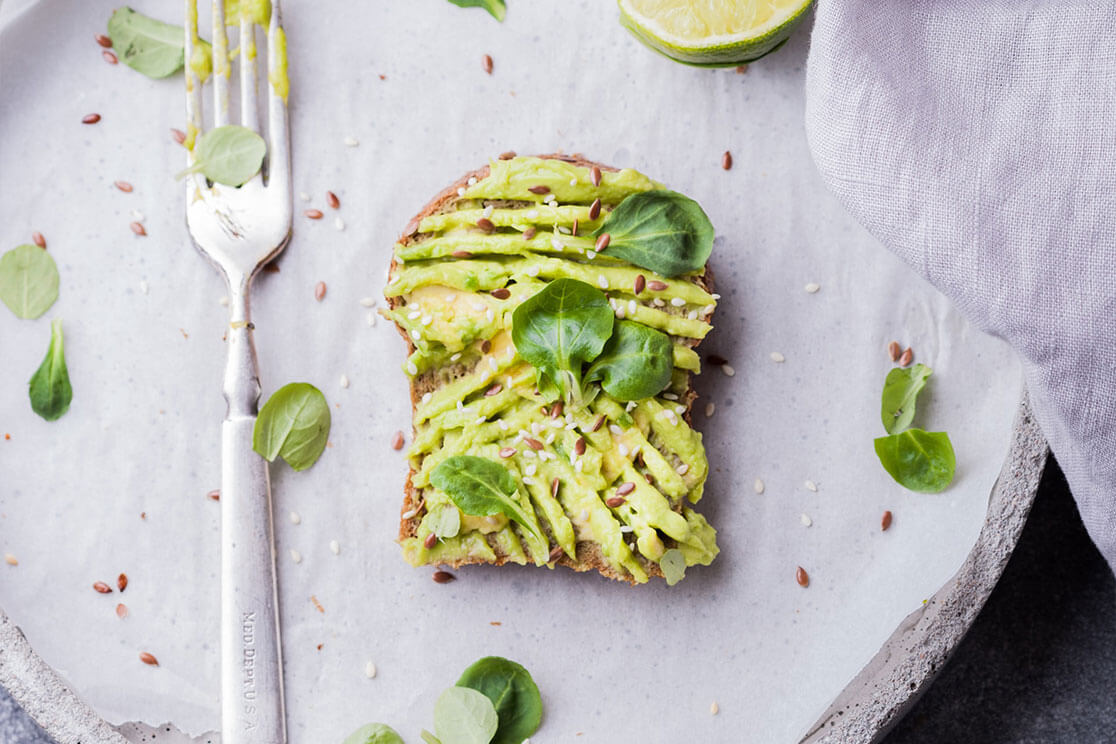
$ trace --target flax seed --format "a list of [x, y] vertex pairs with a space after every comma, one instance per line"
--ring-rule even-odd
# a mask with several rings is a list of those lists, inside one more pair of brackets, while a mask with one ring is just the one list
[[574, 447], [575, 455], [580, 456], [584, 454], [586, 450], [586, 441], [584, 437], [579, 437], [576, 441]]
[[670, 287], [668, 284], [658, 280], [653, 280], [647, 285], [650, 290], [657, 292], [661, 292], [666, 290]]
[[185, 132], [176, 128], [171, 128], [170, 130], [172, 138], [180, 145], [184, 144], [186, 136]]
[[117, 56], [113, 51], [106, 50], [101, 53], [103, 58], [107, 63], [115, 65], [119, 62]]
[[910, 365], [913, 360], [913, 350], [909, 347], [904, 350], [898, 359], [899, 366], [906, 367]]
[[117, 579], [117, 587], [120, 592], [124, 592], [128, 585], [128, 578], [126, 574], [120, 573]]
[[526, 437], [523, 441], [533, 450], [538, 451], [544, 449], [544, 444], [538, 440], [530, 437]]
[[646, 280], [643, 274], [639, 274], [634, 281], [634, 287], [633, 285], [634, 294], [638, 295], [642, 293], [646, 286]]
[[340, 205], [340, 201], [335, 193], [331, 191], [326, 191], [326, 200], [329, 207], [333, 209], [339, 209]]
[[123, 619], [127, 617], [129, 613], [127, 607], [123, 603], [119, 603], [115, 608], [115, 612], [118, 618]]
[[308, 219], [318, 220], [322, 218], [323, 214], [321, 210], [315, 209], [308, 209], [304, 210], [304, 214]]
[[147, 652], [141, 652], [139, 655], [139, 659], [145, 664], [152, 666], [160, 666], [155, 656]]
[[503, 447], [499, 452], [499, 457], [506, 459], [514, 456], [517, 452], [516, 448], [510, 447]]
[[599, 217], [601, 209], [601, 200], [598, 198], [596, 198], [591, 205], [589, 209], [588, 215], [590, 220], [595, 220]]
[[528, 188], [528, 191], [532, 193], [537, 195], [541, 195], [546, 194], [550, 192], [550, 188], [545, 185], [537, 185]]
[[893, 362], [897, 362], [901, 354], [901, 347], [897, 341], [892, 341], [887, 345], [889, 360]]
[[617, 489], [616, 493], [621, 496], [627, 495], [632, 492], [635, 488], [635, 484], [632, 482], [623, 482]]
[[550, 552], [548, 558], [548, 562], [552, 563], [558, 560], [562, 556], [564, 552], [561, 546], [555, 546]]
[[432, 578], [434, 582], [442, 584], [449, 583], [455, 580], [456, 578], [453, 574], [443, 570], [433, 572]]
[[797, 566], [795, 574], [795, 579], [798, 584], [804, 588], [809, 586], [809, 576], [805, 569], [800, 566]]
[[433, 548], [437, 543], [437, 535], [434, 533], [430, 533], [424, 540], [423, 544], [425, 549], [429, 550]]
[[137, 221], [132, 221], [129, 226], [133, 233], [138, 236], [147, 236], [146, 230], [142, 223]]
[[592, 428], [591, 427], [591, 432], [597, 432], [605, 422], [606, 418], [605, 414], [601, 414], [596, 420]]
[[463, 250], [459, 250], [457, 251], [453, 251], [451, 254], [452, 257], [462, 259], [467, 259], [472, 258], [473, 254], [471, 252]]
[[534, 227], [530, 227], [524, 231], [523, 236], [524, 240], [530, 240], [534, 238], [537, 233], [537, 229]]
[[98, 34], [94, 37], [97, 44], [106, 49], [112, 48], [113, 44], [112, 40], [107, 36], [103, 34]]
[[46, 250], [47, 244], [45, 238], [41, 233], [36, 231], [32, 233], [32, 240], [34, 244], [42, 249]]
[[891, 510], [887, 510], [883, 512], [881, 520], [881, 531], [885, 531], [888, 530], [892, 523], [893, 516]]
[[96, 113], [92, 113], [85, 116], [81, 120], [83, 124], [94, 124], [98, 123], [101, 119], [100, 115]]
[[111, 593], [112, 591], [111, 587], [104, 582], [98, 581], [93, 584], [93, 587], [96, 592], [104, 594]]
[[499, 288], [491, 291], [490, 293], [494, 298], [502, 300], [509, 298], [511, 293], [508, 289], [504, 288]]
[[484, 54], [482, 58], [482, 67], [486, 74], [492, 75], [493, 71], [494, 65], [492, 57], [488, 54]]
[[730, 151], [725, 151], [722, 157], [721, 161], [721, 165], [722, 169], [727, 171], [731, 169], [733, 164], [733, 159]]
[[13, 554], [9, 553], [5, 553], [5, 564], [12, 566], [17, 566], [19, 562], [17, 558]]
[[558, 477], [553, 477], [551, 484], [551, 495], [556, 498], [559, 492], [561, 482]]
[[591, 168], [591, 178], [592, 182], [595, 187], [599, 187], [602, 181], [602, 173], [599, 167], [594, 164]]
[[516, 151], [505, 151], [498, 156], [499, 160], [503, 161], [512, 159], [516, 157]]
[[608, 246], [610, 242], [610, 237], [609, 233], [602, 233], [597, 240], [595, 244], [595, 249], [597, 253], [603, 252]]
[[327, 291], [327, 284], [323, 281], [319, 281], [315, 286], [314, 295], [315, 299], [320, 302], [323, 300], [326, 295]]
[[404, 442], [404, 435], [402, 431], [397, 431], [393, 436], [391, 441], [391, 445], [392, 449], [397, 451], [403, 448]]
[[476, 227], [489, 234], [495, 232], [496, 227], [492, 221], [486, 217], [482, 217], [476, 221]]
[[214, 489], [207, 493], [207, 497], [209, 500], [218, 501], [220, 500], [220, 489]]
[[113, 183], [115, 187], [122, 192], [126, 193], [130, 193], [134, 190], [132, 184], [126, 181], [118, 180]]
[[605, 504], [610, 508], [617, 508], [622, 505], [626, 503], [626, 499], [622, 497], [618, 496], [607, 498]]

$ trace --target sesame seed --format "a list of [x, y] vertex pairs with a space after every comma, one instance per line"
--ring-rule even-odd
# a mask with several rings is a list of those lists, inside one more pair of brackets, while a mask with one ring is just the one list
[[305, 192], [299, 192], [299, 198], [304, 202], [308, 202], [312, 199], [311, 198], [309, 194]]
[[597, 283], [599, 287], [603, 289], [607, 289], [609, 285], [608, 281], [603, 274], [599, 274], [597, 279]]
[[720, 709], [718, 703], [715, 701], [711, 703], [710, 710], [710, 714], [714, 716], [718, 715]]
[[571, 228], [559, 225], [556, 229], [557, 229], [559, 233], [566, 235], [570, 235], [572, 233]]
[[484, 424], [487, 422], [487, 418], [484, 416], [479, 416], [475, 421], [474, 423], [479, 426]]
[[666, 410], [667, 418], [673, 426], [678, 426], [678, 419], [674, 411]]
[[619, 454], [623, 457], [627, 457], [629, 453], [629, 449], [625, 444], [621, 443], [617, 447]]
[[7, 565], [14, 566], [18, 565], [18, 560], [13, 554], [9, 553], [5, 553], [5, 561]]
[[616, 317], [621, 319], [625, 318], [626, 314], [625, 308], [622, 306], [617, 306], [614, 310]]
[[526, 274], [530, 277], [535, 277], [539, 276], [541, 270], [539, 266], [532, 266], [527, 270]]
[[346, 136], [343, 140], [344, 144], [349, 147], [355, 147], [359, 146], [359, 141], [355, 138], [351, 136]]
[[340, 551], [340, 546], [338, 540], [331, 540], [329, 544], [329, 548], [334, 555], [339, 555]]
[[704, 411], [706, 418], [712, 417], [714, 413], [715, 409], [715, 403], [711, 402], [706, 404]]
[[482, 213], [484, 218], [487, 219], [491, 217], [495, 208], [491, 205], [487, 205], [484, 209]]
[[345, 223], [341, 217], [335, 217], [334, 222], [335, 229], [342, 232], [345, 228]]
[[777, 363], [781, 363], [785, 362], [785, 356], [781, 353], [776, 351], [770, 353], [770, 358], [773, 362]]
[[457, 193], [459, 197], [464, 197], [466, 191], [464, 187], [460, 187], [457, 189]]
[[431, 315], [426, 315], [421, 318], [421, 324], [424, 326], [429, 326], [432, 322], [433, 319]]
[[408, 520], [414, 518], [418, 513], [417, 509], [411, 509], [401, 514], [401, 519]]
[[679, 297], [675, 297], [670, 300], [671, 305], [677, 307], [681, 307], [686, 305], [686, 301]]
[[816, 283], [812, 282], [807, 284], [806, 284], [804, 288], [806, 292], [812, 294], [817, 293], [820, 289], [820, 285]]
[[341, 388], [348, 388], [350, 385], [350, 381], [346, 374], [342, 374], [339, 380], [339, 384]]
[[806, 480], [804, 484], [805, 488], [813, 492], [818, 492], [818, 487], [814, 481], [810, 480]]
[[374, 312], [370, 312], [366, 314], [366, 322], [369, 327], [375, 327], [377, 320], [377, 314]]
[[500, 429], [504, 431], [509, 431], [509, 426], [505, 420], [499, 419], [497, 423]]
[[597, 252], [593, 250], [588, 250], [584, 253], [590, 260], [595, 259], [597, 255]]
[[686, 413], [686, 407], [681, 405], [679, 405], [675, 407], [675, 411], [678, 415], [682, 415]]
[[666, 303], [662, 298], [655, 298], [652, 300], [652, 304], [657, 307], [665, 307]]
[[427, 392], [422, 395], [421, 402], [425, 404], [429, 403], [432, 398], [432, 392]]
[[756, 478], [754, 482], [754, 489], [756, 494], [760, 494], [764, 493], [765, 487], [764, 483], [760, 478]]
[[696, 320], [698, 317], [698, 310], [692, 310], [687, 313], [687, 318], [690, 320]]
[[410, 320], [414, 320], [420, 318], [422, 314], [421, 311], [416, 309], [408, 313], [407, 318]]
[[291, 548], [290, 552], [290, 556], [295, 564], [300, 564], [302, 561], [302, 556], [300, 552]]
[[634, 299], [628, 300], [627, 310], [627, 314], [632, 317], [637, 312], [637, 308], [638, 304]]
[[670, 392], [665, 392], [661, 394], [661, 397], [667, 400], [675, 401], [679, 400], [679, 396], [677, 394]]
[[683, 463], [676, 468], [676, 472], [680, 475], [685, 475], [689, 469], [689, 464]]
[[702, 308], [701, 315], [710, 315], [715, 311], [716, 307], [713, 303]]
[[802, 524], [806, 527], [810, 527], [813, 523], [811, 518], [805, 513], [800, 514], [800, 520]]
[[301, 517], [296, 511], [290, 511], [289, 518], [292, 524], [298, 525], [302, 522]]
[[149, 285], [147, 281], [141, 280], [139, 284], [140, 291], [145, 295], [149, 293]]
[[377, 301], [374, 297], [366, 297], [359, 300], [360, 304], [364, 307], [372, 307], [376, 305]]
[[413, 329], [409, 332], [413, 340], [417, 341], [421, 339], [421, 334], [417, 329]]
[[526, 212], [526, 217], [531, 220], [539, 219], [539, 211], [536, 209], [531, 209]]
[[735, 372], [734, 368], [730, 364], [721, 365], [721, 370], [725, 375], [730, 377], [734, 376]]
[[229, 298], [226, 296], [221, 296], [223, 297], [219, 298], [218, 303], [219, 304], [223, 306], [228, 306], [229, 302]]
[[371, 679], [376, 677], [377, 670], [375, 665], [372, 661], [368, 661], [365, 666], [365, 674], [367, 678]]
[[477, 182], [477, 178], [472, 176], [468, 178], [467, 182], [468, 186], [472, 186], [476, 184]]
[[618, 425], [614, 424], [609, 424], [609, 429], [612, 434], [618, 435], [622, 435], [623, 431]]
[[527, 476], [534, 476], [537, 471], [537, 466], [534, 464], [529, 464], [525, 466], [524, 471]]
[[578, 183], [577, 178], [575, 177], [570, 179], [569, 185], [572, 187], [576, 187]]
[[634, 528], [629, 525], [620, 525], [619, 531], [623, 534], [629, 534], [634, 532]]

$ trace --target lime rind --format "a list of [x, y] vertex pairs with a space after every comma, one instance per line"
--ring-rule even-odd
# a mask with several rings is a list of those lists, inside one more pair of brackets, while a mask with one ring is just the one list
[[669, 43], [651, 33], [625, 12], [622, 1], [619, 0], [621, 25], [628, 29], [640, 42], [674, 61], [696, 67], [715, 68], [733, 67], [755, 61], [775, 51], [785, 43], [789, 37], [802, 22], [813, 4], [813, 0], [809, 0], [779, 24], [756, 36], [747, 37], [734, 42], [710, 45], [683, 46]]

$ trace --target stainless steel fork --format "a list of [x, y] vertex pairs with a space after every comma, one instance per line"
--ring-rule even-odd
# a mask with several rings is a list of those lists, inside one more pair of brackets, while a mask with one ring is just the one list
[[[273, 519], [267, 462], [253, 451], [252, 442], [261, 391], [249, 304], [250, 285], [259, 268], [284, 248], [290, 236], [292, 209], [288, 120], [286, 104], [286, 54], [279, 0], [272, 0], [268, 37], [267, 155], [262, 172], [239, 188], [208, 184], [200, 173], [186, 177], [186, 212], [188, 228], [195, 245], [224, 275], [229, 291], [230, 321], [227, 332], [228, 354], [223, 386], [228, 408], [222, 427], [221, 531], [221, 744], [285, 744], [286, 730], [275, 571]], [[229, 124], [229, 56], [224, 0], [212, 0], [213, 127]], [[242, 16], [239, 21], [240, 124], [258, 132], [256, 53], [256, 23]], [[186, 0], [185, 68], [188, 145], [203, 131], [201, 82], [192, 62], [198, 54], [197, 0]], [[188, 148], [187, 165], [193, 165], [193, 150]]]

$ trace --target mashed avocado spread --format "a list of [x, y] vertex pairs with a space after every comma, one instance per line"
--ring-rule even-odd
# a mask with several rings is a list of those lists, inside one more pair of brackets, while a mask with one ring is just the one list
[[[409, 451], [420, 521], [416, 535], [402, 540], [404, 555], [411, 564], [494, 561], [501, 555], [519, 564], [552, 565], [563, 553], [578, 562], [593, 545], [613, 571], [639, 584], [648, 581], [648, 568], [671, 550], [679, 550], [687, 565], [708, 565], [718, 553], [714, 529], [690, 506], [701, 498], [708, 467], [701, 436], [683, 420], [691, 373], [701, 370], [693, 344], [707, 335], [716, 299], [697, 282], [705, 270], [669, 279], [595, 249], [594, 232], [613, 208], [630, 195], [663, 187], [634, 170], [603, 172], [598, 186], [590, 169], [556, 159], [517, 157], [492, 162], [487, 177], [471, 181], [441, 213], [421, 219], [414, 238], [394, 245], [395, 266], [384, 294], [396, 304], [386, 315], [406, 333], [414, 347], [404, 369], [426, 392], [415, 409], [415, 438]], [[510, 334], [514, 309], [554, 279], [574, 278], [603, 290], [616, 315], [669, 334], [674, 349], [671, 385], [654, 397], [625, 403], [600, 392], [585, 406], [574, 411], [539, 399], [534, 368], [518, 356]], [[473, 455], [497, 461], [513, 475], [530, 530], [501, 516], [444, 518], [455, 503], [431, 484], [431, 471], [454, 455]]]

